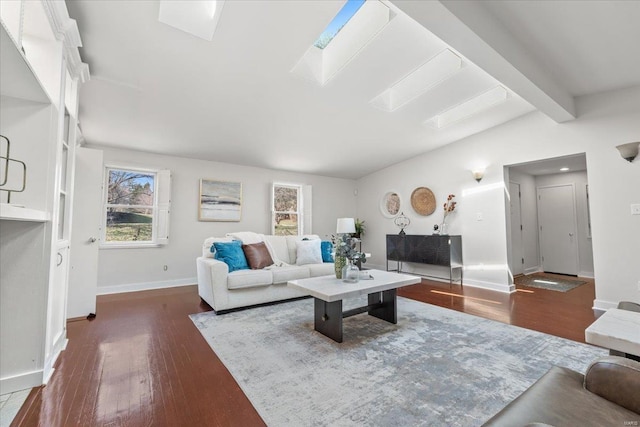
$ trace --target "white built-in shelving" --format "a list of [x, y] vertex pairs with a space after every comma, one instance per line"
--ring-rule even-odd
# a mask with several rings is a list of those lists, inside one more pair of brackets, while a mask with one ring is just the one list
[[13, 0], [0, 2], [0, 133], [11, 141], [11, 157], [26, 164], [26, 176], [21, 167], [11, 169], [13, 164], [2, 160], [0, 168], [9, 166], [7, 182], [0, 189], [20, 188], [24, 175], [27, 179], [24, 191], [12, 192], [9, 204], [6, 191], [0, 191], [0, 394], [43, 384], [51, 377], [56, 358], [66, 345], [66, 313], [69, 242], [69, 223], [75, 161], [75, 134], [77, 130], [78, 88], [88, 77], [88, 67], [81, 62], [78, 50], [80, 39], [75, 21], [69, 18], [64, 0]]
[[27, 208], [19, 206], [1, 203], [0, 206], [0, 220], [26, 221], [31, 222], [46, 222], [51, 220], [51, 216], [49, 212]]

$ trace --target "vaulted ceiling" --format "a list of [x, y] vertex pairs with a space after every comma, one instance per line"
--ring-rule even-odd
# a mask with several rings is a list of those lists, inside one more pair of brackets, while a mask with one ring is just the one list
[[[89, 64], [92, 77], [82, 88], [80, 118], [83, 133], [88, 145], [122, 148], [253, 166], [349, 178], [356, 178], [498, 125], [537, 109], [559, 123], [575, 118], [574, 96], [640, 85], [640, 1], [518, 1], [407, 1], [383, 2], [396, 16], [338, 73], [323, 86], [291, 71], [345, 2], [341, 1], [225, 1], [212, 42], [200, 39], [158, 21], [159, 1], [130, 1], [76, 0], [67, 2], [71, 17], [77, 20], [83, 42], [82, 57]], [[446, 48], [463, 58], [462, 70], [391, 113], [375, 107], [370, 101]], [[508, 99], [480, 113], [438, 129], [427, 121], [432, 117], [498, 85], [507, 88]]]

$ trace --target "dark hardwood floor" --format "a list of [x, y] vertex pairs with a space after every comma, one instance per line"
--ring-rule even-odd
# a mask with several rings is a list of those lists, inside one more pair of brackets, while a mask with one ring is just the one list
[[[68, 323], [69, 345], [57, 361], [55, 373], [47, 386], [33, 389], [11, 426], [260, 426], [264, 423], [235, 381], [189, 319], [188, 314], [211, 310], [198, 298], [196, 286], [175, 288], [98, 297], [97, 316], [93, 321], [82, 320]], [[401, 289], [398, 295], [578, 341], [584, 342], [584, 330], [595, 318], [591, 306], [595, 296], [593, 281], [565, 293], [524, 287], [510, 295], [474, 288], [423, 280], [422, 283]]]

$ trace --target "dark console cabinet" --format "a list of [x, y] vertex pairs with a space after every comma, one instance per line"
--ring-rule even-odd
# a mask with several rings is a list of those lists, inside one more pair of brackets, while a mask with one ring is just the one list
[[387, 270], [389, 270], [389, 261], [395, 261], [397, 264], [397, 271], [402, 272], [403, 262], [444, 266], [449, 268], [449, 278], [451, 284], [453, 280], [452, 273], [454, 269], [460, 269], [460, 283], [462, 284], [463, 271], [462, 248], [462, 243], [461, 236], [457, 235], [386, 235], [386, 248]]

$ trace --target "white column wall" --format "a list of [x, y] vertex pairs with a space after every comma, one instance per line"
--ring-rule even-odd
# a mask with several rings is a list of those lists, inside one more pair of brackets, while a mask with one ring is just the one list
[[510, 169], [509, 175], [510, 181], [520, 184], [521, 198], [521, 210], [523, 230], [523, 250], [525, 262], [524, 267], [525, 274], [533, 273], [540, 270], [539, 239], [537, 215], [536, 186], [535, 177], [531, 175], [522, 173]]

